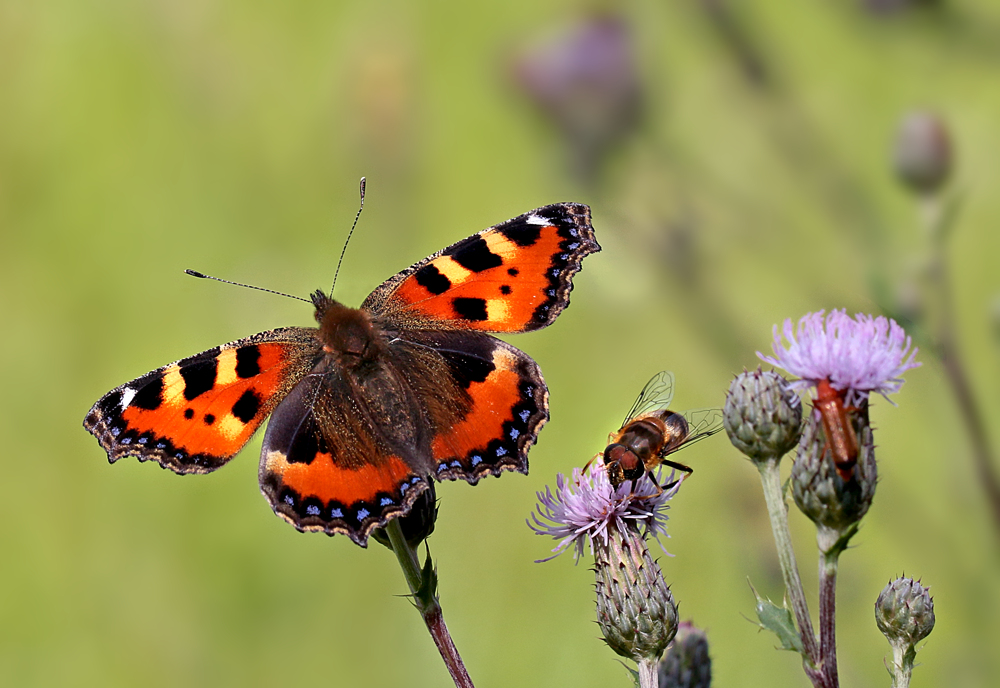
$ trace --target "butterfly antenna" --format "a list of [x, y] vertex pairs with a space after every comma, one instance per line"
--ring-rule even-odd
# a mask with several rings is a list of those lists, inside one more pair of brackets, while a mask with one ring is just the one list
[[362, 177], [360, 181], [360, 206], [351, 229], [345, 242], [338, 262], [330, 294], [331, 298], [334, 290], [341, 265], [349, 242], [352, 236], [364, 207], [365, 192], [366, 186], [366, 178]]
[[186, 269], [185, 273], [194, 277], [213, 280], [233, 285], [261, 291], [270, 293], [310, 303], [312, 303], [310, 300], [281, 292], [260, 287], [227, 280], [204, 274], [195, 270]]

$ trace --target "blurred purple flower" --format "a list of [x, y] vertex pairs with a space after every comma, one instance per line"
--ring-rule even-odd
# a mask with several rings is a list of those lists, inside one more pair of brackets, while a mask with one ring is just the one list
[[[597, 458], [588, 469], [574, 468], [572, 478], [568, 480], [561, 472], [557, 475], [555, 493], [548, 487], [537, 494], [539, 501], [527, 524], [538, 534], [550, 536], [559, 540], [552, 557], [538, 561], [550, 561], [572, 545], [574, 549], [574, 559], [579, 559], [587, 543], [592, 554], [595, 537], [607, 543], [612, 530], [617, 530], [622, 536], [626, 536], [626, 524], [630, 521], [644, 526], [646, 535], [659, 536], [666, 533], [667, 503], [677, 492], [683, 480], [677, 481], [673, 487], [657, 492], [658, 488], [645, 475], [635, 483], [627, 480], [616, 489], [610, 483], [603, 461]], [[673, 482], [672, 471], [668, 481]]]
[[911, 340], [894, 320], [862, 314], [849, 318], [844, 310], [834, 310], [824, 318], [823, 311], [808, 314], [800, 319], [794, 332], [791, 319], [786, 319], [782, 332], [789, 345], [784, 346], [776, 325], [774, 329], [773, 356], [758, 355], [761, 359], [803, 379], [792, 383], [796, 387], [813, 386], [827, 379], [832, 388], [845, 393], [844, 401], [849, 406], [867, 399], [872, 391], [885, 396], [899, 390], [903, 383], [901, 376], [904, 371], [922, 364], [913, 360], [918, 350], [911, 347]]
[[517, 83], [525, 93], [553, 122], [567, 140], [582, 174], [590, 175], [608, 148], [632, 130], [638, 121], [641, 98], [641, 86], [632, 48], [631, 32], [623, 19], [612, 15], [603, 15], [586, 20], [522, 53], [515, 61], [514, 72]]

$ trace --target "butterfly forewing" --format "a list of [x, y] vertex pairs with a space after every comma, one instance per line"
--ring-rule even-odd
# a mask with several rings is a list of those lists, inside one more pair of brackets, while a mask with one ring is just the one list
[[362, 306], [377, 315], [389, 317], [396, 321], [425, 321], [435, 326], [503, 333], [515, 333], [536, 330], [549, 325], [568, 304], [573, 277], [579, 270], [584, 257], [599, 250], [590, 221], [589, 207], [580, 204], [560, 203], [540, 208], [490, 228], [450, 246], [394, 276], [371, 294]]

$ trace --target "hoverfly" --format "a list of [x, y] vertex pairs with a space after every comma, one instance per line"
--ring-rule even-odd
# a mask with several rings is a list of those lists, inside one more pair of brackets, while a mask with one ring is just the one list
[[616, 488], [627, 480], [637, 481], [645, 474], [661, 489], [651, 471], [662, 464], [691, 475], [693, 469], [683, 464], [668, 460], [667, 456], [692, 443], [717, 433], [723, 426], [721, 409], [700, 409], [678, 413], [667, 408], [672, 401], [674, 389], [674, 376], [672, 372], [662, 371], [649, 380], [639, 395], [618, 431], [609, 435], [609, 443], [603, 454], [604, 463], [611, 483]]

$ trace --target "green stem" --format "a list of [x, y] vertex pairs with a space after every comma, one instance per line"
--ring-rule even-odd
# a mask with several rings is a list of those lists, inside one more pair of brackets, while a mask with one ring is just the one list
[[818, 538], [820, 547], [819, 576], [819, 613], [821, 666], [828, 688], [837, 688], [839, 684], [836, 643], [836, 583], [840, 550], [835, 544], [838, 538], [836, 532], [827, 530], [821, 526]]
[[912, 647], [904, 643], [892, 643], [893, 653], [893, 665], [890, 671], [892, 678], [891, 688], [908, 688], [912, 674], [914, 654]]
[[648, 659], [644, 659], [638, 662], [638, 670], [639, 684], [640, 688], [658, 688], [658, 662]]
[[959, 416], [964, 424], [972, 445], [973, 459], [978, 473], [979, 483], [983, 487], [995, 526], [1000, 533], [1000, 480], [987, 433], [987, 426], [975, 397], [957, 342], [953, 294], [946, 253], [954, 213], [947, 212], [941, 195], [936, 194], [921, 199], [921, 220], [926, 231], [930, 236], [933, 249], [930, 277], [937, 285], [939, 317], [937, 347], [944, 371], [960, 410]]
[[804, 666], [807, 674], [815, 686], [826, 686], [821, 673], [820, 650], [813, 629], [798, 570], [788, 525], [787, 508], [782, 490], [778, 457], [770, 460], [756, 462], [760, 475], [763, 489], [787, 594], [789, 598], [798, 624], [803, 646]]
[[416, 550], [407, 542], [398, 519], [394, 519], [384, 526], [391, 545], [405, 577], [415, 605], [420, 613], [457, 688], [475, 688], [447, 628], [436, 593], [433, 570], [428, 554], [428, 566], [421, 570]]

